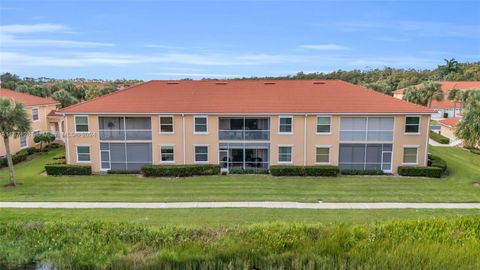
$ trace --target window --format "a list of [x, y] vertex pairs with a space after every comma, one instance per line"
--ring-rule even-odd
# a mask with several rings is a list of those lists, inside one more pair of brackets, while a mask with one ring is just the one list
[[173, 163], [174, 161], [174, 146], [172, 145], [163, 145], [160, 147], [161, 151], [161, 163]]
[[293, 120], [294, 119], [290, 116], [280, 116], [279, 119], [279, 133], [282, 133], [291, 134], [293, 130], [292, 126]]
[[[40, 130], [35, 130], [33, 134], [34, 135], [34, 139], [37, 135], [40, 135]], [[37, 142], [37, 144], [38, 144], [38, 143]]]
[[278, 158], [278, 162], [281, 163], [291, 163], [292, 161], [292, 147], [290, 146], [279, 146]]
[[317, 118], [317, 134], [329, 134], [331, 131], [331, 117], [328, 117], [320, 116], [318, 117]]
[[161, 116], [160, 119], [160, 133], [172, 133], [174, 132], [173, 123], [173, 117], [171, 116]]
[[421, 117], [415, 116], [407, 116], [406, 118], [405, 133], [410, 134], [419, 134], [420, 118]]
[[382, 141], [390, 142], [393, 140], [394, 118], [392, 117], [342, 117], [340, 123], [340, 141]]
[[77, 162], [82, 163], [88, 163], [91, 161], [90, 158], [90, 146], [77, 146]]
[[38, 121], [39, 119], [39, 111], [37, 107], [33, 107], [32, 110], [32, 120], [34, 121]]
[[195, 146], [195, 162], [208, 162], [208, 146]]
[[89, 131], [88, 122], [88, 116], [75, 116], [75, 131], [78, 132], [87, 132]]
[[25, 148], [29, 145], [28, 144], [27, 136], [21, 136], [20, 139], [20, 146], [21, 148]]
[[329, 155], [330, 149], [329, 147], [317, 147], [316, 150], [316, 163], [322, 163], [328, 164], [330, 161]]
[[194, 119], [194, 133], [197, 133], [204, 134], [208, 133], [208, 120], [207, 116], [195, 116]]
[[406, 147], [404, 148], [403, 163], [406, 164], [417, 164], [417, 147]]

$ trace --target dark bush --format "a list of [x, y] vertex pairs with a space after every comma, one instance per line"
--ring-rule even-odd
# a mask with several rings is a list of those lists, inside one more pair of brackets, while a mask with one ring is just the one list
[[270, 171], [271, 175], [276, 176], [337, 176], [339, 171], [337, 166], [291, 166], [279, 165], [271, 166]]
[[437, 142], [441, 144], [448, 144], [450, 143], [450, 139], [442, 135], [432, 131], [430, 131], [430, 138]]
[[443, 173], [443, 169], [438, 167], [433, 167], [413, 166], [399, 166], [398, 169], [398, 174], [404, 176], [418, 176], [435, 178], [439, 178], [441, 177]]
[[30, 147], [23, 150], [25, 151], [29, 154], [27, 155], [31, 155], [39, 151], [37, 148], [33, 147]]
[[231, 169], [229, 170], [229, 174], [267, 174], [269, 173], [268, 169], [260, 168], [256, 168], [258, 169]]
[[110, 174], [139, 174], [142, 172], [139, 170], [108, 170], [107, 173]]
[[441, 168], [444, 173], [447, 169], [447, 162], [440, 158], [440, 157], [429, 154], [428, 157], [428, 166], [432, 167], [436, 167]]
[[51, 165], [47, 165], [46, 164], [45, 169], [48, 175], [89, 175], [92, 173], [91, 168], [91, 166], [68, 165], [60, 164], [53, 164]]
[[13, 164], [16, 164], [26, 160], [29, 155], [27, 149], [25, 149], [18, 152], [12, 156], [12, 160]]
[[341, 173], [343, 175], [382, 175], [385, 173], [381, 170], [341, 170], [340, 174]]
[[146, 165], [141, 168], [143, 175], [149, 177], [185, 177], [199, 175], [216, 175], [220, 173], [220, 166], [218, 165], [204, 164], [206, 165]]

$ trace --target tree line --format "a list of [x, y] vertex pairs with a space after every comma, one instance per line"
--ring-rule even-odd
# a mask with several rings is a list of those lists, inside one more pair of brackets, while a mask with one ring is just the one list
[[41, 97], [51, 98], [59, 102], [62, 108], [87, 100], [107, 94], [117, 90], [121, 87], [127, 87], [137, 83], [144, 82], [140, 80], [116, 80], [112, 81], [95, 79], [91, 80], [80, 78], [69, 80], [60, 80], [42, 77], [40, 78], [28, 78], [30, 77], [21, 78], [15, 74], [7, 73], [0, 75], [1, 87], [19, 92]]

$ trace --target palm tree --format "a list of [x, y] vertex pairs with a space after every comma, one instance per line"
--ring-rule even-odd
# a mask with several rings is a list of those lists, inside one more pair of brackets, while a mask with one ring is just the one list
[[404, 91], [403, 100], [405, 100], [409, 102], [417, 104], [421, 104], [422, 102], [422, 100], [419, 94], [419, 93], [418, 89], [414, 86], [408, 86]]
[[423, 83], [421, 87], [419, 89], [419, 95], [421, 96], [422, 100], [422, 105], [426, 106], [430, 109], [432, 101], [435, 100], [440, 101], [444, 99], [444, 94], [442, 89], [441, 88], [441, 84], [437, 82], [428, 81], [424, 83]]
[[469, 91], [470, 93], [468, 99], [466, 103], [465, 108], [462, 119], [458, 125], [455, 134], [460, 138], [464, 140], [465, 146], [470, 147], [474, 147], [480, 145], [480, 91]]
[[31, 123], [22, 103], [16, 103], [12, 100], [3, 98], [0, 98], [0, 134], [3, 138], [5, 146], [9, 173], [9, 186], [16, 186], [12, 157], [10, 150], [10, 137], [17, 138], [21, 136], [26, 136], [31, 130]]

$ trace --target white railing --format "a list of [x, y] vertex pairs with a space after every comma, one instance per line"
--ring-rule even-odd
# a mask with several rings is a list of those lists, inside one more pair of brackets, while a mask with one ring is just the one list
[[269, 140], [270, 138], [270, 130], [219, 130], [219, 140]]

